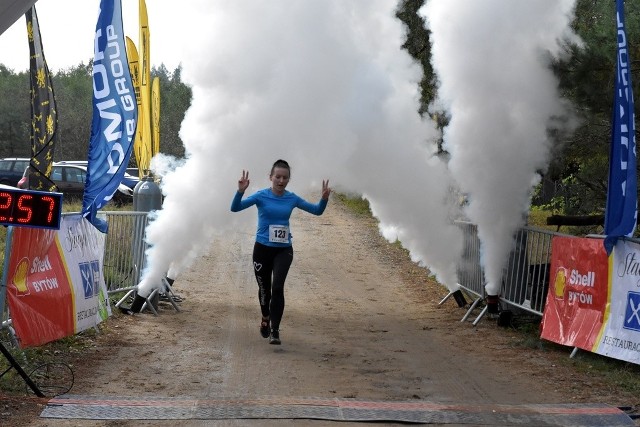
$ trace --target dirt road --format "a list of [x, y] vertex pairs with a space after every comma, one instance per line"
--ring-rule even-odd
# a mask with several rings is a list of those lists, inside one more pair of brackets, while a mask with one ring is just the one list
[[[519, 404], [598, 402], [616, 406], [633, 404], [637, 398], [602, 385], [598, 378], [577, 370], [569, 361], [569, 353], [545, 351], [517, 344], [522, 340], [512, 331], [497, 327], [495, 322], [485, 318], [476, 327], [459, 321], [465, 313], [452, 300], [437, 306], [447, 291], [428, 277], [428, 271], [413, 264], [403, 250], [382, 240], [373, 220], [352, 213], [334, 200], [321, 218], [297, 211], [292, 219], [295, 254], [285, 291], [286, 307], [281, 329], [282, 346], [269, 345], [258, 333], [260, 315], [251, 260], [254, 230], [250, 227], [212, 243], [210, 252], [177, 279], [173, 291], [183, 299], [178, 313], [169, 304], [161, 304], [159, 317], [147, 312], [133, 316], [117, 314], [107, 322], [93, 346], [74, 363], [76, 382], [70, 394], [131, 399], [157, 398], [234, 399], [352, 398], [365, 400]], [[31, 426], [176, 425], [176, 421], [117, 421], [44, 419], [38, 416], [43, 407], [39, 405], [12, 419]], [[224, 425], [281, 425], [287, 421], [259, 420], [179, 421], [182, 426]], [[290, 425], [326, 425], [319, 421], [288, 421]]]

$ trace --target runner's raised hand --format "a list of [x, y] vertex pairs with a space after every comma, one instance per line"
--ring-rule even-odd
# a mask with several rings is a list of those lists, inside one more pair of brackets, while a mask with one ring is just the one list
[[322, 185], [322, 199], [327, 200], [328, 200], [330, 194], [332, 190], [331, 189], [329, 186], [329, 181], [328, 178], [325, 182], [325, 180], [323, 180]]
[[241, 179], [238, 180], [238, 190], [240, 193], [244, 193], [244, 192], [248, 187], [250, 183], [249, 176], [249, 172], [244, 170], [243, 169]]

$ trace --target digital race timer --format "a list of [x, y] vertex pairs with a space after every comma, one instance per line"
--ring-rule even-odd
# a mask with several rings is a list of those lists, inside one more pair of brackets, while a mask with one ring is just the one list
[[59, 229], [60, 227], [62, 204], [62, 193], [57, 193], [16, 189], [0, 188], [0, 224], [28, 227]]

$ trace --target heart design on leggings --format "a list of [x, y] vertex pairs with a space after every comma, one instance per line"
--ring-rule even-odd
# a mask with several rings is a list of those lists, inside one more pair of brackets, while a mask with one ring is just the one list
[[260, 263], [254, 262], [254, 268], [256, 271], [260, 271], [262, 267], [262, 264]]

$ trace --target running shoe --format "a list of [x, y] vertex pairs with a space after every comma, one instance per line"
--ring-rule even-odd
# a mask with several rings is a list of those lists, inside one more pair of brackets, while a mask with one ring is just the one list
[[269, 344], [278, 345], [282, 344], [279, 336], [279, 330], [272, 329], [271, 332], [270, 341], [269, 339]]
[[262, 319], [260, 326], [260, 333], [263, 338], [268, 338], [269, 336], [269, 320]]

